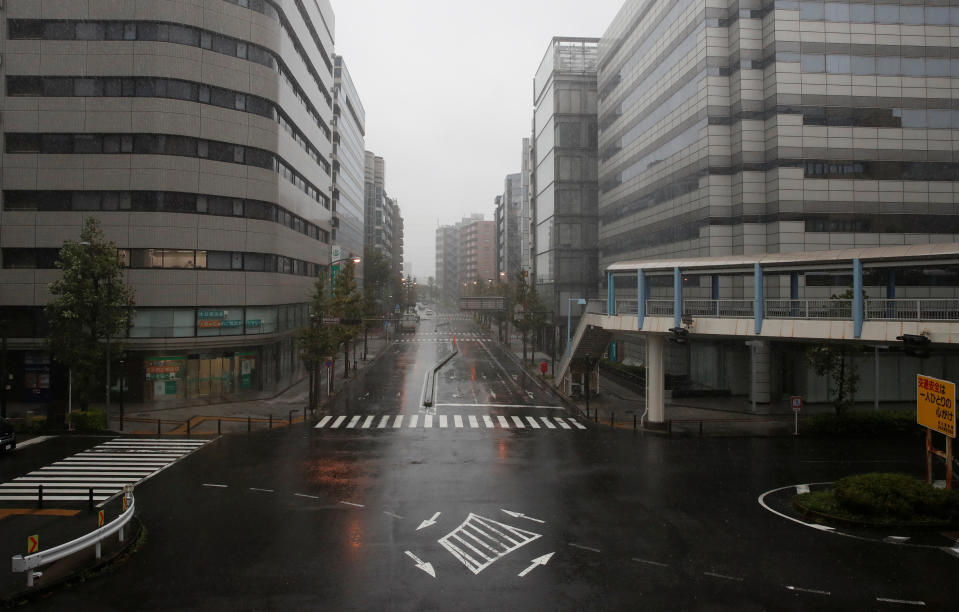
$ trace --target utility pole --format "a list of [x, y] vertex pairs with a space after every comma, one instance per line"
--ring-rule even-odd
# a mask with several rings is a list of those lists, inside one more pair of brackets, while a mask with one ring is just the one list
[[6, 319], [0, 319], [0, 419], [5, 419], [7, 415], [7, 390], [9, 377], [7, 371], [7, 323]]

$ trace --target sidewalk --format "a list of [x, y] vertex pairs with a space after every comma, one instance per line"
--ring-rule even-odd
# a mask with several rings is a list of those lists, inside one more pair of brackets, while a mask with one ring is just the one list
[[[305, 377], [278, 393], [263, 393], [253, 398], [215, 403], [202, 399], [174, 406], [125, 402], [121, 424], [119, 402], [111, 402], [109, 430], [126, 434], [149, 435], [209, 435], [284, 427], [304, 422], [309, 398], [309, 376]], [[389, 345], [383, 335], [370, 335], [367, 345], [367, 359], [363, 361], [363, 338], [359, 338], [355, 368], [351, 362], [349, 378], [344, 378], [345, 366], [341, 351], [334, 363], [333, 388], [336, 395], [358, 378], [362, 378], [366, 370]], [[34, 404], [10, 403], [8, 407], [8, 418], [25, 417], [30, 410], [34, 414], [46, 414], [46, 407]], [[328, 402], [326, 369], [321, 367], [322, 375], [319, 411]], [[90, 407], [103, 409], [103, 402]], [[29, 436], [18, 436], [18, 441], [27, 440]]]

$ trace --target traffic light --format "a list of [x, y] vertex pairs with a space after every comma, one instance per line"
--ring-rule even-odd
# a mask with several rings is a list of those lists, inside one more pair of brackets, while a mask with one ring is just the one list
[[895, 338], [903, 343], [904, 347], [904, 353], [908, 356], [919, 357], [917, 358], [924, 359], [930, 356], [929, 345], [931, 341], [927, 336], [912, 334], [904, 334]]
[[678, 327], [676, 328], [671, 328], [667, 331], [671, 332], [667, 337], [668, 340], [677, 344], [688, 344], [689, 329]]

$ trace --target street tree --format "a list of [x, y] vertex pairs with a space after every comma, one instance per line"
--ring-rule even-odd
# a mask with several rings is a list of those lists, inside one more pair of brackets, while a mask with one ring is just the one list
[[355, 279], [355, 269], [353, 261], [348, 261], [344, 267], [337, 274], [333, 284], [333, 293], [330, 308], [331, 315], [339, 319], [339, 323], [333, 327], [337, 342], [343, 345], [345, 363], [344, 368], [345, 377], [349, 377], [349, 350], [352, 340], [358, 335], [361, 328], [364, 311], [363, 295], [358, 291]]
[[[826, 377], [833, 406], [836, 414], [840, 415], [854, 405], [856, 394], [859, 388], [860, 377], [855, 357], [862, 352], [861, 348], [847, 344], [819, 344], [810, 346], [805, 350], [805, 356], [807, 361], [817, 375]], [[839, 295], [832, 295], [831, 300], [852, 300], [854, 290], [850, 289]]]
[[337, 346], [332, 328], [324, 323], [331, 316], [329, 301], [329, 279], [324, 275], [317, 278], [309, 305], [310, 311], [308, 326], [297, 330], [295, 341], [299, 357], [303, 362], [309, 373], [309, 405], [311, 410], [315, 409], [319, 399], [320, 365], [324, 363], [326, 359], [332, 355]]
[[[535, 286], [522, 273], [518, 273], [514, 280], [512, 301], [513, 307], [512, 320], [513, 326], [521, 332], [523, 347], [523, 362], [527, 361], [527, 347], [529, 342], [530, 334], [539, 332], [545, 324], [546, 318], [546, 313]], [[534, 358], [534, 352], [530, 352], [529, 360], [532, 365]]]
[[82, 410], [86, 410], [100, 388], [108, 395], [105, 406], [109, 406], [110, 372], [110, 360], [118, 354], [118, 338], [124, 334], [130, 323], [135, 302], [135, 291], [125, 282], [116, 244], [105, 239], [97, 217], [86, 217], [79, 241], [68, 240], [61, 247], [55, 265], [63, 274], [49, 286], [51, 297], [45, 308], [49, 324], [47, 344], [53, 358], [72, 371], [73, 389]]

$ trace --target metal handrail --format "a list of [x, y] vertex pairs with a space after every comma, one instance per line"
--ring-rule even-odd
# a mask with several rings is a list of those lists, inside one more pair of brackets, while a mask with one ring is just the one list
[[126, 493], [128, 501], [127, 509], [116, 519], [110, 523], [74, 540], [57, 546], [50, 549], [25, 556], [17, 554], [12, 557], [12, 572], [27, 572], [27, 587], [33, 587], [35, 575], [33, 569], [62, 559], [87, 549], [93, 546], [97, 546], [97, 559], [100, 555], [100, 545], [103, 540], [119, 531], [121, 543], [124, 538], [123, 529], [132, 518], [134, 514], [135, 504], [132, 493]]

